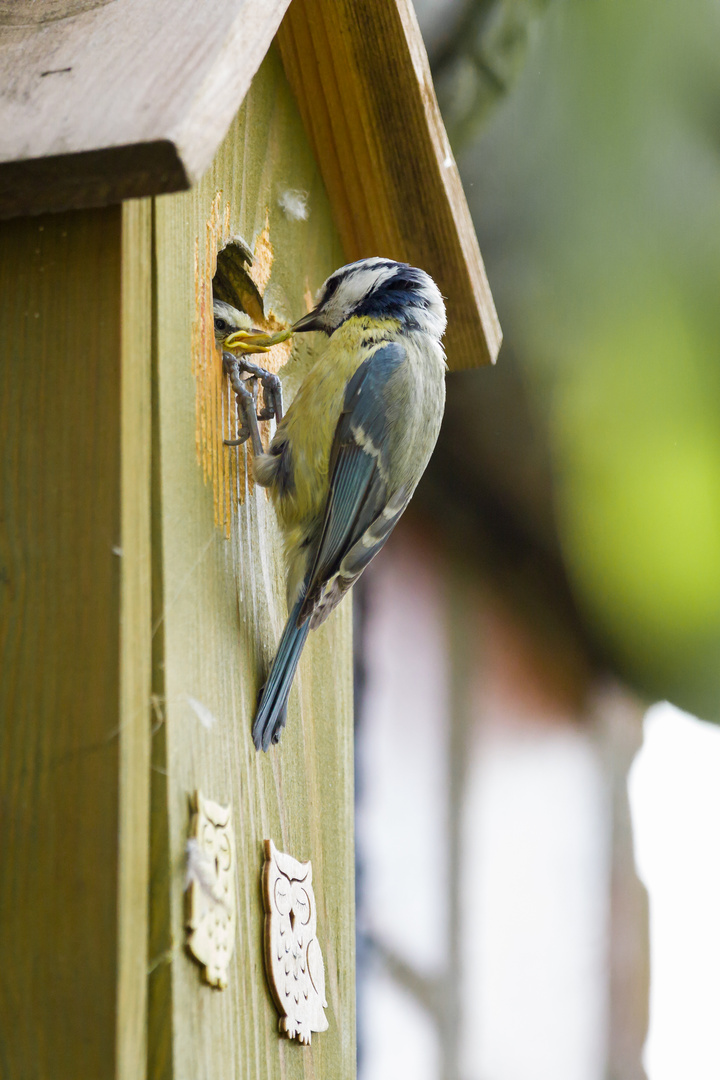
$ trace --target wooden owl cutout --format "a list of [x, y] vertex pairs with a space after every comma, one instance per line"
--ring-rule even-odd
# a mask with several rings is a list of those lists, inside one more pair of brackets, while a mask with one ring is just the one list
[[231, 816], [231, 806], [223, 806], [204, 798], [200, 791], [196, 791], [193, 800], [193, 815], [187, 847], [186, 923], [188, 929], [188, 948], [204, 967], [204, 977], [210, 985], [220, 988], [227, 987], [229, 963], [234, 949], [236, 922], [235, 897], [235, 850]]
[[281, 1017], [279, 1024], [280, 1031], [306, 1045], [311, 1044], [311, 1033], [327, 1030], [324, 963], [320, 947], [316, 937], [316, 907], [312, 884], [312, 867], [310, 862], [301, 863], [289, 855], [278, 851], [272, 840], [266, 840], [263, 876], [263, 892], [265, 911], [265, 952], [268, 981]]

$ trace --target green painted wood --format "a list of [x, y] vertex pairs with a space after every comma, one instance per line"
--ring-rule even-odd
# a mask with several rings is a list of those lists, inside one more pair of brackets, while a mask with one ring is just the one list
[[150, 532], [150, 207], [131, 203], [123, 207], [17, 220], [0, 226], [0, 442], [3, 448], [0, 535], [0, 830], [3, 868], [0, 884], [0, 1075], [24, 1080], [137, 1077], [144, 1058], [149, 767]]
[[[286, 616], [281, 544], [274, 513], [265, 492], [252, 486], [245, 465], [247, 449], [225, 449], [221, 438], [234, 432], [234, 410], [212, 341], [210, 284], [218, 247], [238, 235], [256, 252], [252, 273], [264, 298], [267, 325], [278, 325], [306, 311], [313, 291], [344, 259], [323, 187], [276, 52], [270, 51], [210, 170], [194, 191], [156, 200], [157, 376], [155, 506], [156, 559], [155, 690], [163, 721], [155, 736], [149, 1075], [187, 1080], [284, 1077], [349, 1078], [355, 1075], [353, 769], [352, 746], [351, 607], [348, 601], [310, 638], [290, 700], [289, 723], [279, 746], [262, 756], [251, 745], [250, 726], [261, 677], [273, 653]], [[278, 1035], [278, 1018], [266, 981], [263, 962], [262, 843], [266, 837], [301, 860], [312, 859], [318, 910], [318, 935], [325, 958], [329, 1028], [306, 1049]], [[238, 936], [227, 989], [219, 992], [202, 983], [201, 970], [184, 949], [184, 851], [190, 817], [189, 798], [196, 788], [215, 801], [232, 803], [237, 845]], [[308, 220], [290, 221], [277, 201], [287, 188], [307, 191]], [[308, 356], [307, 351], [291, 362], [284, 384], [288, 400]], [[200, 702], [216, 718], [211, 727], [203, 725], [190, 699]], [[269, 365], [279, 365], [290, 352], [279, 346]]]

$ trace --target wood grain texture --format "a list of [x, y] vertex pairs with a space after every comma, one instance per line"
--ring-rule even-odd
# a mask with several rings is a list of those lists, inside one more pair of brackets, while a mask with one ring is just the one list
[[[308, 643], [290, 699], [289, 722], [280, 745], [261, 755], [252, 746], [250, 727], [259, 683], [275, 649], [286, 614], [281, 544], [274, 513], [264, 491], [251, 486], [245, 464], [246, 451], [222, 447], [221, 436], [234, 430], [234, 401], [220, 375], [220, 357], [207, 346], [212, 280], [217, 249], [236, 234], [256, 253], [252, 272], [264, 298], [267, 317], [282, 322], [307, 310], [314, 289], [344, 260], [324, 190], [276, 52], [271, 50], [208, 173], [193, 191], [156, 200], [157, 311], [157, 531], [161, 545], [156, 570], [156, 683], [164, 720], [154, 739], [154, 818], [164, 804], [167, 834], [154, 822], [150, 1012], [150, 1075], [180, 1080], [262, 1078], [352, 1078], [355, 1072], [353, 772], [352, 745], [351, 605], [346, 601]], [[311, 858], [326, 967], [329, 1029], [305, 1048], [279, 1037], [277, 1014], [263, 972], [262, 840], [269, 836], [303, 860]], [[184, 948], [184, 852], [190, 818], [189, 796], [198, 787], [206, 798], [232, 806], [238, 859], [236, 944], [225, 991], [207, 986]], [[308, 221], [289, 221], [277, 203], [287, 186], [308, 191]], [[288, 401], [304, 357], [291, 360], [284, 385]], [[201, 703], [216, 722], [203, 724], [191, 700]], [[281, 348], [267, 359], [275, 367], [285, 356]]]
[[127, 202], [122, 208], [121, 264], [120, 394], [121, 454], [120, 496], [121, 500], [121, 570], [120, 625], [119, 820], [117, 1004], [116, 1009], [116, 1080], [139, 1080], [145, 1073], [146, 1047], [149, 843], [150, 809], [151, 570], [151, 376], [152, 294], [151, 265], [152, 207], [149, 200]]
[[277, 35], [282, 58], [329, 195], [340, 236], [349, 260], [379, 254], [421, 266], [433, 276], [447, 300], [448, 329], [445, 341], [450, 368], [455, 370], [495, 361], [501, 342], [501, 333], [470, 214], [436, 100], [425, 50], [411, 2], [402, 0], [293, 0]]
[[142, 1043], [146, 905], [142, 873], [147, 861], [148, 662], [150, 629], [145, 596], [149, 574], [148, 292], [149, 222], [140, 209], [117, 207], [8, 222], [0, 228], [0, 440], [3, 446], [2, 511], [0, 518], [0, 804], [3, 863], [0, 886], [0, 1075], [26, 1079], [131, 1076], [136, 1060], [130, 1041]]
[[[195, 181], [209, 164], [273, 38], [289, 0], [205, 0], [201, 5], [192, 0], [115, 0], [111, 3], [25, 4], [15, 13], [9, 8], [0, 24], [0, 217], [83, 206], [98, 206], [133, 197], [186, 188]], [[37, 15], [45, 7], [47, 18]]]

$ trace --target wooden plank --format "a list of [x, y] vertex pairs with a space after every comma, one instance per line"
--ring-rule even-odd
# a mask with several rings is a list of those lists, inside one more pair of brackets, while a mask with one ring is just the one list
[[427, 57], [410, 0], [293, 0], [278, 34], [283, 62], [326, 185], [340, 235], [349, 260], [378, 254], [420, 265], [434, 277], [447, 301], [449, 322], [446, 343], [450, 368], [455, 370], [495, 361], [501, 342], [501, 333], [470, 214], [434, 93]]
[[[251, 485], [245, 467], [247, 450], [227, 450], [221, 438], [234, 430], [234, 401], [230, 401], [212, 336], [211, 281], [218, 249], [233, 236], [241, 236], [256, 256], [251, 272], [264, 296], [268, 325], [303, 313], [314, 289], [344, 260], [324, 190], [276, 52], [271, 50], [209, 172], [194, 191], [156, 200], [158, 412], [158, 536], [156, 642], [162, 640], [155, 685], [165, 721], [155, 737], [154, 806], [164, 807], [167, 833], [154, 821], [150, 1006], [150, 1074], [179, 1080], [295, 1077], [350, 1078], [355, 1075], [353, 773], [352, 748], [351, 605], [346, 601], [308, 643], [290, 701], [289, 722], [280, 744], [266, 755], [255, 752], [249, 729], [259, 683], [276, 645], [286, 615], [284, 569], [276, 519], [265, 492]], [[300, 860], [312, 859], [319, 939], [325, 960], [329, 1027], [306, 1048], [279, 1036], [277, 1014], [264, 974], [261, 875], [266, 837]], [[238, 865], [238, 922], [228, 988], [219, 992], [203, 982], [200, 968], [184, 949], [184, 855], [190, 817], [189, 797], [198, 787], [207, 799], [232, 806]], [[277, 201], [287, 187], [307, 192], [308, 220], [290, 220]], [[289, 365], [283, 381], [288, 398], [305, 353]], [[268, 362], [277, 367], [290, 352], [281, 345]]]
[[8, 222], [0, 230], [0, 329], [1, 347], [0, 436], [4, 450], [0, 542], [0, 793], [3, 872], [0, 876], [0, 1074], [24, 1079], [131, 1076], [136, 1057], [129, 1043], [143, 1040], [142, 979], [146, 944], [142, 868], [147, 861], [147, 721], [149, 626], [145, 596], [149, 561], [148, 399], [149, 311], [147, 283], [150, 232], [146, 210], [118, 207]]
[[119, 825], [117, 1002], [116, 1007], [116, 1080], [139, 1080], [145, 1075], [146, 1049], [150, 779], [151, 591], [151, 333], [152, 321], [151, 263], [152, 207], [150, 200], [128, 202], [122, 207], [121, 267], [121, 384], [120, 388], [121, 460], [120, 491], [121, 504], [120, 685]]
[[210, 162], [272, 40], [289, 0], [205, 0], [201, 5], [192, 0], [116, 0], [111, 3], [82, 0], [53, 0], [52, 5], [25, 0], [0, 9], [0, 217], [77, 207], [103, 205], [123, 199], [186, 188], [199, 177]]

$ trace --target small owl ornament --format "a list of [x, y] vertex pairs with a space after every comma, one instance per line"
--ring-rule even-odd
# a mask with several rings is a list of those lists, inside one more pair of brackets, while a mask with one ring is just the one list
[[196, 791], [193, 798], [193, 814], [187, 848], [186, 893], [186, 924], [188, 931], [187, 946], [204, 968], [204, 977], [209, 984], [220, 989], [227, 987], [229, 965], [234, 950], [236, 923], [234, 878], [235, 872], [234, 836], [231, 819], [231, 805], [224, 806], [203, 797], [201, 791]]
[[310, 1045], [312, 1031], [321, 1032], [327, 1029], [324, 964], [320, 947], [316, 937], [316, 907], [312, 884], [312, 867], [310, 862], [301, 863], [289, 855], [278, 851], [272, 840], [266, 840], [263, 876], [263, 892], [265, 911], [265, 954], [268, 979], [280, 1015], [279, 1030], [304, 1045]]

